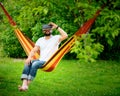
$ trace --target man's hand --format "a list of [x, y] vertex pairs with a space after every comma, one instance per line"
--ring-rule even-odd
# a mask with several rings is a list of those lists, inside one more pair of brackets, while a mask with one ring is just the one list
[[52, 25], [52, 29], [55, 29], [59, 26], [55, 24], [56, 23], [50, 22], [49, 25]]
[[56, 24], [52, 22], [48, 23], [51, 25], [52, 25], [52, 29], [57, 29], [60, 33], [61, 36], [59, 40], [60, 42], [67, 38], [68, 36], [66, 32]]
[[31, 59], [29, 58], [28, 58], [24, 61], [26, 62], [24, 63], [29, 65], [31, 63]]
[[28, 57], [25, 62], [25, 64], [28, 64], [29, 65], [32, 59], [32, 58], [36, 52], [38, 52], [39, 49], [40, 51], [40, 47], [39, 46], [35, 46], [31, 51]]

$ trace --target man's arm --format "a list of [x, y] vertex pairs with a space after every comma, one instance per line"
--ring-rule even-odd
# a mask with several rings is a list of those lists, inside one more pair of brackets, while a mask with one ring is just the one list
[[37, 51], [41, 49], [40, 48], [39, 46], [35, 46], [31, 51], [28, 57], [25, 62], [25, 64], [30, 64], [30, 63], [32, 59], [32, 58]]
[[61, 28], [59, 26], [52, 22], [48, 23], [51, 25], [52, 25], [52, 29], [57, 29], [60, 33], [61, 37], [60, 38], [60, 42], [64, 40], [68, 37], [67, 33]]
[[62, 28], [58, 27], [57, 29], [60, 33], [61, 37], [60, 38], [60, 42], [66, 39], [68, 36], [67, 34]]

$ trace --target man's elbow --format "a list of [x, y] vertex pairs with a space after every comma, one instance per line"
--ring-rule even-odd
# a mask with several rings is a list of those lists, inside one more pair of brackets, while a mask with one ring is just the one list
[[63, 37], [63, 41], [64, 40], [68, 38], [68, 35], [66, 33]]
[[68, 38], [68, 34], [66, 34], [65, 37], [66, 40]]
[[63, 33], [65, 34], [61, 35], [60, 41], [62, 41], [68, 38], [68, 37], [67, 33]]

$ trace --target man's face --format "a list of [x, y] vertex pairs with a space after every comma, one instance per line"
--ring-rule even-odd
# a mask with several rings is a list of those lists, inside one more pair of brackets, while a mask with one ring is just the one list
[[50, 36], [52, 32], [52, 30], [50, 29], [43, 29], [43, 34], [44, 32], [45, 36]]

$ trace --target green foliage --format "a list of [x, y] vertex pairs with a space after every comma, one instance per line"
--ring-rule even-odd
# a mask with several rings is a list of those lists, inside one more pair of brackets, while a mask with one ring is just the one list
[[77, 39], [77, 41], [76, 41], [74, 46], [73, 46], [71, 50], [73, 50], [70, 52], [73, 52], [77, 54], [77, 58], [81, 61], [87, 61], [85, 62], [91, 61], [89, 62], [94, 62], [96, 58], [97, 58], [101, 51], [102, 53], [103, 49], [103, 46], [99, 43], [97, 41], [97, 44], [93, 38], [92, 40], [92, 36], [93, 35], [89, 34], [84, 35], [86, 34], [82, 35], [82, 37]]
[[[92, 34], [95, 36], [88, 36], [86, 37], [90, 39], [91, 43], [92, 44], [87, 47], [86, 45], [86, 48], [80, 49], [77, 47], [72, 49], [82, 50], [74, 53], [80, 58], [79, 54], [83, 54], [84, 52], [84, 58], [85, 60], [94, 61], [97, 56], [101, 58], [116, 58], [119, 56], [120, 59], [120, 53], [119, 49], [120, 45], [119, 43], [120, 39], [119, 40], [120, 32], [120, 23], [119, 25], [120, 19], [119, 13], [120, 14], [119, 8], [120, 2], [119, 0], [113, 1], [115, 0], [98, 0], [100, 1], [92, 0], [32, 0], [29, 1], [25, 0], [3, 0], [2, 2], [9, 13], [12, 17], [17, 23], [17, 25], [25, 35], [26, 35], [35, 42], [39, 37], [43, 36], [41, 28], [42, 24], [53, 22], [57, 24], [61, 27], [68, 33], [69, 37], [76, 32], [79, 28], [85, 22], [94, 15], [97, 10], [105, 3], [107, 3], [107, 5], [100, 15], [95, 22], [90, 31], [90, 34]], [[7, 55], [13, 57], [25, 57], [25, 54], [19, 43], [17, 39], [14, 35], [13, 30], [9, 24], [8, 26], [8, 21], [3, 12], [1, 8], [0, 9], [0, 24], [1, 22], [0, 28], [1, 32], [0, 35], [1, 35], [0, 39], [1, 43], [0, 46], [3, 46], [3, 49], [6, 54]], [[81, 39], [78, 45], [80, 46], [81, 44], [85, 45], [84, 43], [85, 41], [81, 43]], [[72, 57], [72, 54], [67, 54], [70, 55], [65, 57]], [[52, 33], [57, 34], [59, 32], [55, 31]], [[89, 45], [89, 40], [86, 40], [86, 44], [88, 42]], [[87, 54], [89, 49], [91, 53]], [[114, 54], [113, 53], [111, 57], [111, 50]], [[104, 46], [104, 50], [102, 51], [103, 46]], [[113, 49], [117, 51], [113, 52]], [[92, 54], [96, 54], [95, 56]], [[15, 6], [10, 6], [13, 5]]]
[[116, 2], [112, 1], [101, 13], [101, 16], [98, 17], [96, 22], [95, 23], [96, 26], [99, 26], [95, 28], [91, 31], [95, 34], [96, 34], [97, 41], [99, 41], [104, 47], [104, 51], [102, 52], [100, 57], [103, 59], [118, 59], [119, 61], [120, 56], [120, 52], [119, 47], [120, 49], [120, 42], [119, 44], [120, 38], [119, 39], [120, 33], [120, 15], [119, 15], [120, 13], [119, 8], [120, 10], [120, 5], [119, 7], [120, 1], [118, 0]]
[[120, 26], [119, 21], [120, 23], [120, 17], [118, 13], [119, 12], [116, 12], [112, 10], [105, 9], [101, 14], [102, 15], [100, 19], [99, 17], [99, 20], [96, 22], [99, 23], [99, 27], [96, 28], [92, 31], [98, 33], [102, 38], [104, 36], [107, 42], [110, 46], [112, 46], [114, 42], [112, 41], [114, 40], [116, 36], [118, 36], [119, 33], [120, 35]]
[[[3, 50], [6, 56], [14, 57], [19, 58], [20, 56], [25, 57], [25, 52], [24, 54], [23, 50], [20, 45], [19, 42], [14, 42], [16, 41], [16, 37], [13, 31], [14, 30], [12, 30], [8, 29], [10, 30], [5, 30], [3, 31], [7, 34], [2, 34], [1, 39], [2, 43], [3, 41], [4, 43], [2, 47], [5, 48]], [[16, 47], [19, 46], [21, 47]], [[8, 38], [9, 38], [9, 39], [8, 40]]]

